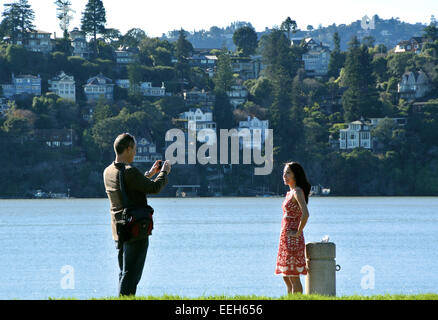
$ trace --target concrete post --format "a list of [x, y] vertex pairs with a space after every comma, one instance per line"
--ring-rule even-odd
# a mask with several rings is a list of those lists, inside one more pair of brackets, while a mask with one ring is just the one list
[[336, 272], [338, 267], [335, 262], [336, 252], [336, 247], [334, 243], [326, 242], [321, 242], [317, 243], [310, 243], [306, 245], [306, 253], [308, 268], [308, 274], [306, 278], [306, 294], [314, 294], [330, 296], [336, 296]]

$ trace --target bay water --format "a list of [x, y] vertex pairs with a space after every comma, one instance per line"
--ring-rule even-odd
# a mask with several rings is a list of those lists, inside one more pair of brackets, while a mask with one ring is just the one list
[[[282, 216], [281, 206], [283, 198], [217, 198], [152, 198], [148, 201], [155, 209], [155, 228], [151, 237], [143, 275], [136, 294], [159, 296], [166, 294], [193, 297], [216, 295], [257, 295], [277, 298], [287, 293], [282, 278], [274, 275]], [[108, 199], [64, 199], [60, 200], [0, 200], [0, 299], [38, 299], [75, 297], [81, 299], [117, 296], [119, 270], [115, 245], [111, 233]], [[342, 268], [336, 275], [338, 296], [353, 295], [438, 293], [438, 197], [374, 197], [368, 198], [312, 197], [309, 204], [310, 217], [304, 233], [306, 242], [319, 242], [327, 234], [336, 245], [336, 263]], [[305, 277], [301, 277], [302, 283], [305, 288]]]

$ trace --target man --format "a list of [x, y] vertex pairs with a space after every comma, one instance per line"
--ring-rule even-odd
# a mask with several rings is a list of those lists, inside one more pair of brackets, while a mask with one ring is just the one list
[[[119, 296], [127, 296], [136, 294], [137, 286], [141, 278], [146, 257], [149, 242], [148, 235], [146, 239], [121, 242], [117, 234], [116, 221], [121, 218], [124, 209], [122, 194], [120, 189], [119, 172], [119, 168], [125, 166], [124, 177], [124, 186], [129, 199], [129, 206], [138, 207], [143, 207], [147, 206], [146, 194], [158, 194], [164, 188], [167, 183], [167, 177], [171, 170], [171, 166], [169, 161], [164, 162], [160, 173], [160, 163], [157, 161], [150, 170], [143, 175], [138, 169], [132, 166], [136, 152], [136, 141], [134, 137], [128, 133], [124, 133], [117, 137], [114, 143], [114, 148], [116, 155], [115, 161], [109, 166], [105, 170], [103, 174], [106, 192], [111, 204], [110, 212], [111, 210], [112, 233], [118, 250], [118, 260], [120, 269], [119, 280]], [[159, 172], [158, 176], [154, 181], [149, 180]]]

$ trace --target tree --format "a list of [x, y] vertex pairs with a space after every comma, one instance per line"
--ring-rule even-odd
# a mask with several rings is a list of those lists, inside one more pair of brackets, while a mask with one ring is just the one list
[[272, 103], [272, 93], [274, 88], [271, 81], [265, 77], [260, 77], [260, 78], [256, 80], [254, 84], [249, 90], [250, 93], [253, 98], [255, 103], [259, 104], [260, 106], [269, 107]]
[[215, 97], [214, 112], [214, 120], [217, 124], [217, 130], [224, 129], [230, 129], [235, 126], [233, 126], [233, 108], [229, 101], [229, 98], [225, 91], [219, 90], [215, 90], [215, 94], [216, 98]]
[[367, 36], [362, 39], [362, 44], [368, 47], [369, 48], [373, 48], [375, 43], [375, 38], [371, 36]]
[[291, 137], [288, 133], [291, 126], [290, 119], [289, 119], [291, 108], [291, 82], [289, 78], [283, 74], [279, 74], [279, 78], [274, 81], [274, 100], [269, 113], [270, 118], [269, 119], [270, 126], [273, 130], [274, 137], [276, 146], [276, 150], [274, 150], [275, 162], [277, 163], [285, 161], [292, 152], [289, 148], [292, 135]]
[[335, 32], [333, 36], [334, 48], [330, 55], [329, 65], [328, 70], [328, 76], [331, 77], [338, 78], [340, 73], [340, 71], [344, 65], [345, 61], [345, 53], [341, 52], [340, 45], [340, 41], [339, 33]]
[[393, 132], [396, 128], [396, 125], [392, 119], [386, 118], [382, 120], [377, 124], [377, 125], [371, 132], [373, 137], [375, 137], [382, 145], [383, 143], [384, 148], [387, 148], [391, 142], [393, 137]]
[[388, 74], [387, 61], [385, 57], [381, 56], [376, 56], [378, 57], [373, 58], [372, 64], [373, 68], [373, 71], [379, 82], [383, 82], [388, 80]]
[[287, 17], [285, 21], [283, 21], [280, 27], [280, 30], [288, 32], [287, 33], [289, 42], [289, 44], [291, 40], [290, 36], [290, 32], [295, 33], [297, 28], [297, 24], [295, 20], [293, 20], [289, 17]]
[[83, 13], [81, 21], [81, 28], [85, 33], [93, 36], [94, 42], [94, 54], [97, 55], [97, 34], [102, 34], [105, 32], [106, 16], [106, 12], [102, 0], [89, 0]]
[[230, 56], [227, 54], [223, 54], [219, 56], [217, 63], [217, 68], [214, 76], [213, 81], [215, 85], [215, 90], [225, 92], [230, 91], [233, 80], [233, 76]]
[[190, 67], [188, 61], [188, 59], [191, 55], [193, 51], [193, 46], [186, 38], [186, 31], [182, 29], [179, 32], [179, 36], [177, 41], [175, 45], [175, 50], [177, 61], [175, 68], [180, 79], [181, 91], [183, 91], [185, 81], [185, 77], [187, 77], [190, 71]]
[[28, 31], [33, 31], [34, 27], [33, 22], [35, 18], [34, 12], [31, 7], [27, 0], [18, 0], [18, 2], [12, 3], [4, 4], [5, 9], [2, 15], [4, 18], [3, 22], [6, 34], [11, 37], [13, 43], [17, 43], [16, 42], [20, 36], [23, 41], [27, 40], [27, 35]]
[[157, 47], [152, 54], [152, 58], [154, 63], [154, 66], [171, 66], [172, 56], [171, 52], [166, 48], [161, 47]]
[[122, 36], [120, 41], [122, 46], [127, 47], [134, 48], [138, 47], [143, 40], [147, 38], [146, 32], [143, 30], [139, 28], [133, 28], [129, 30], [128, 30], [125, 35]]
[[115, 116], [115, 115], [111, 107], [107, 104], [105, 99], [99, 99], [94, 111], [93, 118], [96, 124], [98, 122], [106, 119]]
[[299, 47], [291, 47], [289, 42], [283, 31], [279, 29], [275, 29], [270, 33], [262, 36], [260, 43], [263, 63], [267, 66], [264, 71], [267, 77], [271, 80], [275, 78], [281, 73], [285, 72], [288, 74], [288, 78], [293, 79], [301, 65], [301, 59], [304, 48]]
[[161, 40], [158, 38], [151, 38], [147, 37], [140, 41], [139, 48], [139, 57], [140, 63], [146, 65], [150, 66], [154, 65], [156, 66], [160, 65], [171, 66], [172, 64], [172, 55], [175, 48], [169, 41], [165, 40]]
[[114, 28], [108, 28], [104, 30], [103, 36], [104, 40], [111, 45], [116, 49], [119, 47], [119, 43], [120, 43], [123, 36], [119, 30]]
[[258, 39], [256, 31], [252, 27], [246, 26], [238, 29], [234, 32], [233, 37], [233, 43], [237, 46], [238, 50], [242, 52], [243, 56], [248, 56], [255, 53], [258, 45]]
[[345, 64], [345, 82], [348, 87], [342, 98], [342, 102], [344, 110], [344, 116], [346, 121], [348, 122], [360, 119], [362, 117], [377, 117], [381, 115], [381, 103], [378, 99], [378, 93], [376, 87], [376, 80], [373, 71], [371, 57], [366, 46], [360, 46], [360, 43], [356, 37], [354, 37], [349, 44], [350, 45]]
[[57, 10], [57, 17], [60, 21], [60, 26], [61, 30], [63, 30], [64, 39], [68, 39], [69, 35], [68, 31], [70, 23], [73, 18], [72, 13], [76, 13], [75, 12], [71, 7], [72, 4], [70, 0], [55, 0], [55, 4], [57, 7], [56, 12]]
[[12, 137], [18, 140], [20, 140], [22, 144], [24, 139], [34, 128], [34, 124], [36, 120], [36, 115], [32, 111], [19, 109], [17, 107], [14, 103], [10, 108], [7, 113], [5, 122], [3, 123], [3, 127], [2, 129], [6, 132]]
[[432, 41], [438, 40], [438, 27], [434, 24], [430, 24], [430, 25], [424, 28], [424, 37]]
[[390, 76], [393, 76], [401, 80], [402, 75], [406, 72], [406, 68], [414, 58], [417, 55], [413, 52], [401, 52], [403, 53], [392, 54], [388, 56], [388, 72]]
[[10, 71], [13, 73], [19, 74], [25, 71], [28, 67], [28, 61], [29, 53], [24, 47], [16, 45], [9, 45], [6, 50], [6, 54], [5, 58], [7, 62], [10, 67]]
[[176, 56], [179, 62], [180, 61], [185, 60], [189, 58], [191, 55], [193, 51], [193, 45], [186, 38], [186, 31], [182, 29], [179, 32], [179, 36], [177, 41], [176, 44]]

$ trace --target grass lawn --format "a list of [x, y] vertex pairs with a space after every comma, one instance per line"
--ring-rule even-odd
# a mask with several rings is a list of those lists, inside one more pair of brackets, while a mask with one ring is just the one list
[[178, 296], [166, 295], [158, 297], [151, 296], [123, 297], [90, 298], [89, 300], [334, 300], [405, 300], [438, 300], [438, 294], [434, 294], [401, 295], [394, 295], [386, 294], [388, 295], [365, 296], [356, 295], [352, 296], [330, 297], [317, 295], [293, 295], [274, 298], [259, 296], [236, 296], [232, 297], [224, 296], [206, 296], [195, 298], [190, 298]]

